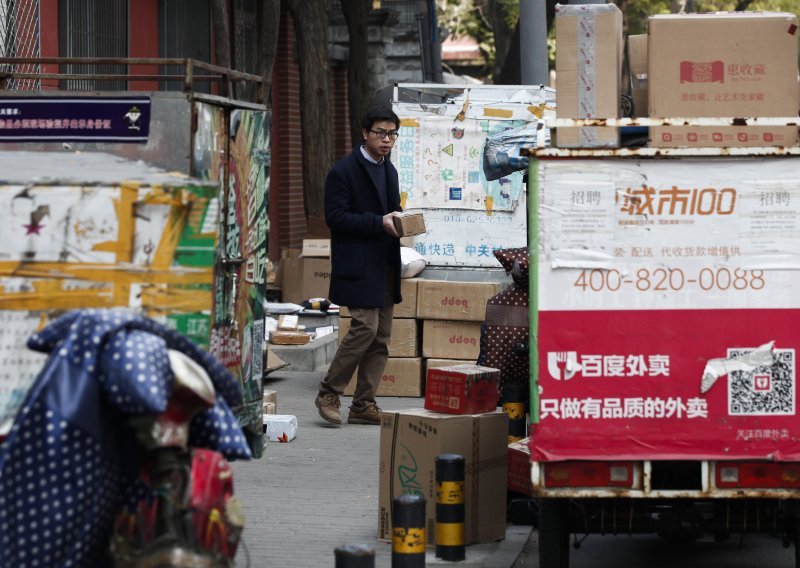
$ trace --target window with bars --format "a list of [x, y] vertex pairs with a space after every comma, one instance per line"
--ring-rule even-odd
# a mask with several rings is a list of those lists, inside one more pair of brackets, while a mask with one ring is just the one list
[[[31, 0], [22, 3], [15, 0], [0, 0], [0, 57], [8, 58], [35, 57], [40, 57], [39, 12], [39, 0]], [[11, 90], [38, 90], [41, 82], [37, 79], [8, 79], [2, 87]], [[40, 65], [26, 64], [0, 64], [0, 72], [39, 73]]]
[[[210, 0], [159, 0], [158, 6], [159, 34], [159, 58], [188, 58], [211, 63], [211, 31]], [[160, 90], [181, 91], [184, 85], [179, 81], [160, 81]], [[161, 66], [161, 75], [180, 75], [185, 70], [172, 66]], [[211, 90], [209, 82], [196, 81], [194, 91], [209, 93]]]
[[[58, 13], [59, 25], [59, 51], [61, 57], [81, 57], [126, 58], [128, 53], [128, 0], [60, 0]], [[127, 80], [70, 79], [62, 81], [62, 88], [69, 90], [126, 90]], [[127, 65], [120, 64], [90, 65], [86, 64], [70, 64], [62, 66], [61, 72], [69, 74], [127, 74]]]

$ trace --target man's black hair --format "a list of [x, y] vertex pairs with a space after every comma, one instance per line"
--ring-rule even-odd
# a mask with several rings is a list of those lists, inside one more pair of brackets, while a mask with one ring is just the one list
[[394, 122], [396, 130], [400, 128], [400, 120], [396, 114], [389, 108], [385, 106], [370, 106], [361, 119], [361, 129], [370, 130], [375, 122], [388, 121]]

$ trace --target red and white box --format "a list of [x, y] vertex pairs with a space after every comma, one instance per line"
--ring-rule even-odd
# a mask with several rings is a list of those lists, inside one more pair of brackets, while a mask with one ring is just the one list
[[436, 412], [452, 414], [475, 414], [495, 411], [498, 403], [499, 395], [498, 386], [500, 370], [472, 364], [457, 365], [429, 369], [427, 373], [425, 401], [425, 409]]
[[530, 442], [530, 438], [525, 438], [508, 445], [508, 461], [507, 490], [529, 496], [533, 496], [533, 488], [531, 476], [531, 455], [529, 446]]

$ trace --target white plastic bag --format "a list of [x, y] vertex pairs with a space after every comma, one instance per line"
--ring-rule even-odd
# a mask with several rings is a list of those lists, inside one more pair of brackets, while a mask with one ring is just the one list
[[412, 278], [420, 273], [425, 267], [427, 263], [425, 259], [416, 251], [409, 247], [401, 247], [401, 278]]

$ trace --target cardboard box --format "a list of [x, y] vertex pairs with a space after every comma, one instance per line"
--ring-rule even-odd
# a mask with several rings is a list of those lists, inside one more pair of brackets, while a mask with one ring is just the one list
[[301, 251], [302, 256], [308, 258], [312, 257], [329, 258], [331, 253], [330, 239], [303, 239], [302, 252]]
[[648, 60], [647, 58], [648, 38], [646, 34], [628, 36], [627, 56], [629, 76], [630, 93], [633, 100], [634, 107], [633, 117], [648, 117]]
[[502, 412], [473, 415], [448, 415], [416, 409], [400, 412], [384, 412], [381, 419], [378, 536], [379, 540], [392, 540], [392, 499], [403, 494], [422, 494], [426, 500], [426, 538], [428, 546], [434, 546], [436, 501], [435, 458], [444, 453], [460, 454], [465, 459], [465, 508], [464, 541], [466, 545], [487, 542], [504, 538], [506, 530], [507, 416]]
[[275, 330], [276, 331], [270, 331], [269, 336], [269, 342], [276, 345], [303, 345], [309, 343], [311, 339], [311, 334], [303, 332]]
[[[417, 307], [417, 289], [419, 278], [409, 278], [407, 279], [401, 279], [401, 294], [403, 299], [401, 303], [395, 305], [393, 315], [394, 318], [415, 318]], [[348, 307], [340, 306], [340, 317], [351, 317]]]
[[531, 476], [531, 458], [529, 445], [530, 439], [526, 438], [508, 445], [508, 463], [507, 490], [529, 496], [533, 496], [533, 486]]
[[476, 414], [486, 412], [492, 412], [497, 409], [499, 396], [499, 380], [500, 370], [471, 364], [465, 364], [431, 369], [427, 371], [424, 408], [436, 412], [455, 414]]
[[[377, 390], [377, 396], [410, 397], [422, 397], [423, 387], [422, 362], [421, 358], [395, 358], [389, 357]], [[344, 394], [350, 396], [354, 393], [356, 384], [357, 370], [345, 389]]]
[[474, 364], [476, 360], [468, 360], [446, 359], [430, 358], [425, 360], [425, 371], [427, 377], [427, 370], [429, 369], [449, 366], [463, 364]]
[[[618, 118], [620, 106], [623, 41], [623, 25], [622, 14], [614, 4], [587, 4], [570, 6], [558, 6], [555, 17], [556, 29], [556, 76], [557, 118]], [[556, 145], [560, 147], [619, 147], [619, 129], [612, 127], [585, 127], [581, 128], [558, 128], [556, 134]]]
[[423, 214], [418, 212], [414, 213], [410, 212], [402, 212], [393, 217], [393, 223], [400, 237], [405, 237], [418, 235], [426, 233], [426, 228]]
[[443, 321], [435, 320], [425, 320], [423, 326], [423, 341], [422, 348], [423, 356], [430, 358], [439, 358], [452, 357], [476, 361], [480, 350], [480, 333], [481, 323], [476, 322]]
[[300, 251], [295, 249], [285, 249], [282, 254], [282, 276], [281, 280], [282, 296], [282, 301], [297, 304], [305, 300], [319, 297], [328, 298], [330, 284], [331, 262], [329, 258], [307, 258], [302, 256]]
[[433, 319], [483, 322], [485, 318], [487, 300], [500, 291], [502, 284], [495, 282], [467, 282], [432, 280], [419, 280], [417, 292], [417, 317], [423, 319]]
[[[649, 18], [648, 55], [649, 113], [653, 117], [796, 117], [798, 112], [796, 15], [787, 13], [770, 12], [732, 12], [728, 13], [659, 15]], [[798, 144], [797, 126], [660, 126], [650, 128], [650, 146], [662, 147], [779, 146]]]
[[[264, 413], [275, 414], [277, 409], [277, 392], [274, 390], [264, 389], [262, 395], [262, 403], [265, 409]], [[267, 405], [272, 405], [272, 412], [266, 412]]]
[[[417, 320], [409, 319], [393, 319], [391, 337], [388, 344], [389, 353], [389, 357], [419, 357], [418, 328]], [[351, 323], [351, 318], [339, 318], [339, 342], [341, 342], [349, 330]]]

